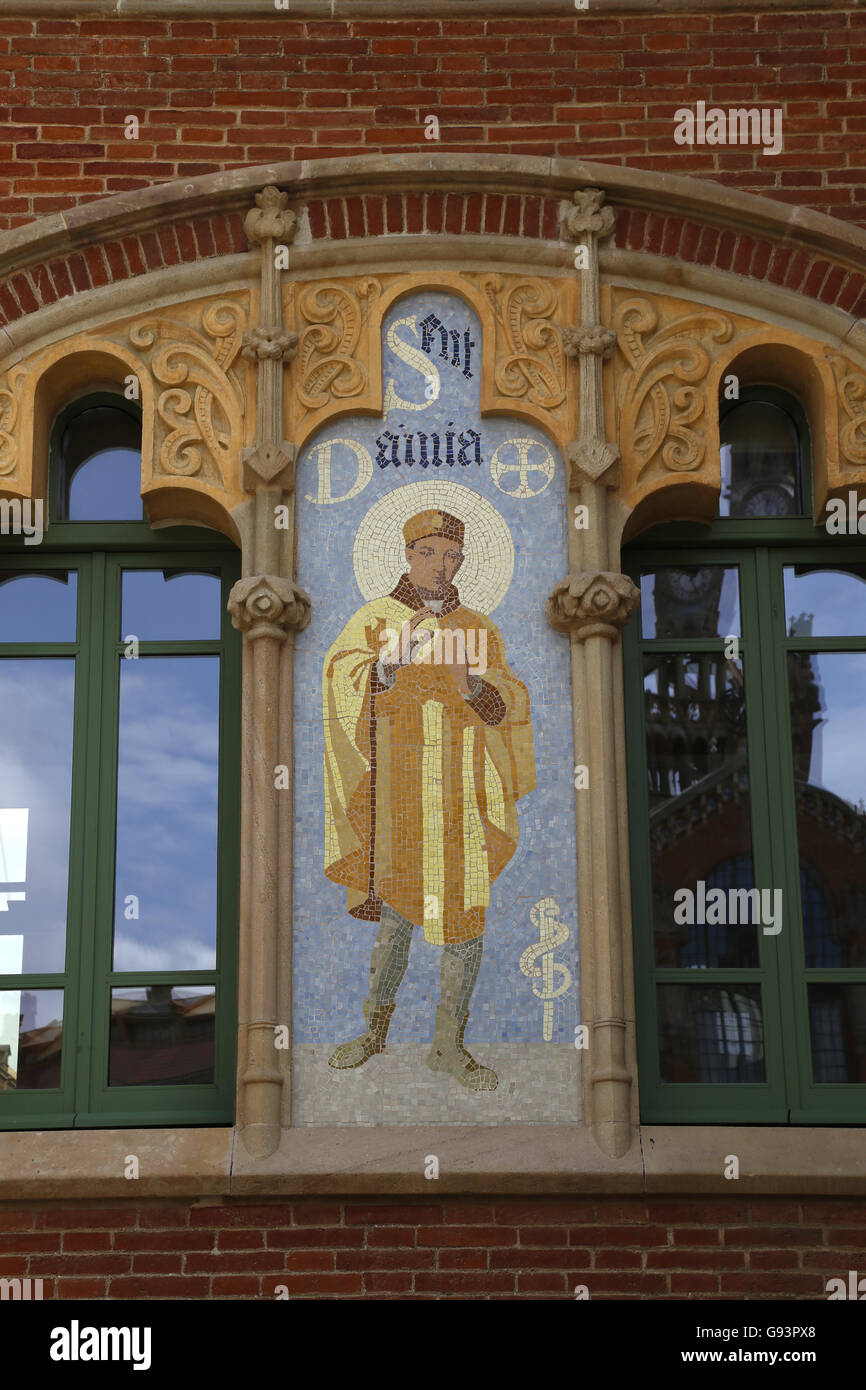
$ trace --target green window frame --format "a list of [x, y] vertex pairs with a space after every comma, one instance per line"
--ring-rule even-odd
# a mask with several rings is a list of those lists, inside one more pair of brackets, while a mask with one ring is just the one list
[[[863, 541], [834, 538], [808, 516], [780, 519], [717, 518], [710, 528], [689, 522], [659, 527], [633, 541], [623, 552], [623, 570], [639, 585], [641, 573], [658, 566], [723, 565], [738, 569], [741, 631], [738, 648], [743, 663], [754, 876], [755, 888], [783, 889], [783, 926], [777, 936], [758, 931], [759, 961], [756, 967], [658, 966], [653, 936], [649, 777], [645, 735], [644, 658], [662, 654], [723, 653], [725, 638], [643, 638], [639, 610], [624, 632], [623, 649], [638, 1056], [642, 1123], [863, 1125], [866, 1121], [866, 1084], [813, 1081], [807, 987], [811, 983], [866, 984], [866, 968], [806, 968], [787, 662], [788, 652], [866, 652], [866, 637], [788, 636], [782, 571], [786, 565], [863, 565], [866, 553]], [[764, 1082], [676, 1082], [661, 1080], [657, 985], [698, 983], [708, 986], [760, 985], [763, 1005]], [[741, 391], [741, 400], [759, 400], [783, 406], [795, 419], [800, 437], [804, 509], [810, 509], [811, 479], [808, 424], [796, 400], [773, 387], [756, 387]]]
[[[232, 1124], [235, 1110], [240, 769], [241, 640], [227, 613], [228, 592], [241, 573], [239, 552], [227, 538], [201, 527], [178, 526], [155, 530], [145, 521], [92, 522], [51, 520], [37, 546], [4, 536], [0, 545], [0, 573], [56, 570], [77, 572], [77, 625], [75, 642], [21, 642], [0, 644], [0, 657], [70, 657], [75, 659], [75, 689], [72, 728], [72, 777], [65, 969], [62, 973], [0, 975], [0, 991], [63, 989], [63, 1040], [59, 1088], [0, 1090], [0, 1130]], [[140, 641], [140, 657], [208, 655], [219, 659], [219, 761], [217, 803], [217, 924], [214, 970], [116, 971], [112, 967], [115, 902], [115, 848], [118, 776], [118, 721], [121, 661], [125, 659], [121, 627], [121, 580], [126, 570], [205, 570], [219, 574], [221, 586], [220, 636], [211, 640]], [[111, 989], [161, 985], [215, 987], [214, 1069], [212, 1083], [108, 1085]], [[59, 443], [67, 421], [92, 405], [109, 405], [137, 414], [121, 396], [103, 393], [78, 400], [58, 417], [52, 429], [48, 496], [52, 516], [59, 496]]]

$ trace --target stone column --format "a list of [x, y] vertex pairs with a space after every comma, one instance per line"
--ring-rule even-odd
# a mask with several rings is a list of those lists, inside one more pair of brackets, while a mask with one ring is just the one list
[[630, 923], [624, 746], [625, 738], [619, 634], [639, 601], [638, 589], [618, 569], [619, 522], [616, 498], [620, 478], [619, 449], [604, 437], [602, 365], [613, 353], [617, 335], [599, 323], [598, 240], [613, 233], [614, 217], [599, 189], [577, 191], [563, 218], [563, 235], [586, 250], [581, 277], [581, 321], [577, 328], [565, 332], [565, 352], [579, 365], [579, 435], [565, 450], [569, 473], [569, 576], [555, 587], [545, 609], [550, 624], [571, 637], [575, 761], [588, 769], [588, 786], [576, 788], [582, 1016], [590, 1031], [584, 1089], [585, 1115], [602, 1150], [621, 1157], [631, 1145], [635, 1128], [632, 1113], [633, 1045], [630, 1000]]
[[281, 801], [292, 792], [277, 787], [276, 767], [283, 764], [283, 750], [292, 733], [281, 725], [281, 659], [291, 631], [306, 627], [310, 618], [309, 598], [291, 582], [274, 575], [244, 577], [233, 587], [229, 602], [233, 625], [244, 633], [242, 821], [244, 827], [241, 870], [240, 939], [242, 993], [239, 1038], [240, 1088], [238, 1123], [247, 1151], [262, 1158], [279, 1146], [283, 1087], [289, 1076], [280, 1062], [290, 1054], [277, 1050], [277, 1026], [292, 1026], [281, 1010], [279, 930], [285, 907], [285, 865], [281, 863], [280, 838]]
[[[276, 1048], [277, 1028], [285, 1027], [291, 1040], [291, 965], [293, 780], [293, 633], [310, 623], [310, 599], [295, 583], [295, 447], [283, 438], [283, 379], [285, 366], [295, 355], [298, 335], [283, 330], [281, 277], [276, 265], [276, 247], [290, 244], [298, 221], [287, 208], [288, 195], [268, 186], [258, 196], [244, 223], [251, 243], [261, 245], [261, 305], [259, 325], [244, 335], [243, 353], [258, 363], [257, 439], [243, 455], [244, 485], [251, 497], [234, 514], [242, 540], [244, 576], [233, 588], [228, 605], [234, 626], [244, 633], [242, 773], [242, 837], [239, 970], [238, 1130], [248, 1153], [265, 1158], [278, 1148], [281, 1127], [290, 1117], [290, 1048]], [[277, 768], [287, 769], [278, 780]]]

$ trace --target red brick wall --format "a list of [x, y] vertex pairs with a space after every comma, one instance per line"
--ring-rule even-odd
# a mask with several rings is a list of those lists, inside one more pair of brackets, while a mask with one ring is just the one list
[[574, 1200], [516, 1199], [297, 1200], [290, 1203], [64, 1203], [0, 1207], [0, 1277], [44, 1279], [44, 1297], [112, 1299], [274, 1297], [275, 1285], [286, 1285], [292, 1297], [558, 1297], [574, 1299], [575, 1285], [587, 1285], [591, 1299], [718, 1297], [733, 1299], [823, 1298], [827, 1279], [846, 1276], [850, 1268], [866, 1275], [866, 1200], [596, 1198]]
[[[695, 15], [581, 15], [570, 18], [300, 22], [282, 14], [252, 20], [2, 19], [0, 28], [0, 229], [114, 192], [241, 165], [300, 158], [437, 149], [558, 155], [697, 175], [864, 223], [866, 213], [866, 9], [701, 15], [697, 2]], [[783, 107], [784, 151], [774, 158], [749, 147], [686, 147], [673, 144], [673, 111], [704, 98], [709, 104]], [[131, 112], [142, 119], [139, 142], [123, 139], [123, 117]], [[441, 142], [425, 141], [423, 120], [431, 112], [441, 119]]]

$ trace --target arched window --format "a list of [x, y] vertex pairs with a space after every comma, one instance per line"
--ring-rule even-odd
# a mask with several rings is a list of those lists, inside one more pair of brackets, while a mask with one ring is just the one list
[[623, 565], [641, 587], [642, 606], [624, 641], [629, 758], [632, 871], [642, 1109], [645, 1122], [861, 1123], [866, 1117], [866, 832], [866, 739], [861, 728], [866, 702], [866, 550], [860, 536], [835, 536], [812, 521], [809, 426], [799, 400], [775, 387], [755, 385], [720, 405], [721, 497], [714, 525], [678, 524], [648, 531], [628, 548]]
[[77, 402], [59, 418], [55, 430], [57, 456], [55, 505], [49, 513], [60, 521], [140, 521], [144, 519], [140, 490], [141, 456], [141, 427], [139, 410], [121, 397], [99, 396]]
[[239, 573], [238, 554], [225, 538], [200, 527], [150, 528], [141, 508], [141, 422], [136, 408], [119, 396], [101, 395], [78, 400], [57, 418], [51, 435], [47, 529], [35, 545], [17, 537], [3, 538], [0, 559], [0, 767], [0, 1127], [23, 1128], [232, 1122], [234, 1096], [239, 640], [226, 611], [228, 591]]

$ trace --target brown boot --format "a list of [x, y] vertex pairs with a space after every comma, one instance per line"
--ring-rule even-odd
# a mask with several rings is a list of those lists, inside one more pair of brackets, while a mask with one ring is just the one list
[[394, 1004], [384, 1008], [371, 1007], [371, 1000], [364, 1002], [364, 1014], [368, 1027], [365, 1033], [337, 1047], [329, 1059], [329, 1066], [339, 1069], [354, 1068], [362, 1066], [374, 1055], [385, 1050], [388, 1028], [395, 1009]]
[[474, 1091], [493, 1090], [498, 1086], [498, 1076], [493, 1070], [478, 1063], [464, 1046], [463, 1039], [469, 1013], [458, 1018], [440, 1006], [436, 1009], [436, 1021], [433, 1045], [427, 1059], [427, 1066], [434, 1071], [445, 1071], [452, 1075], [465, 1087]]

